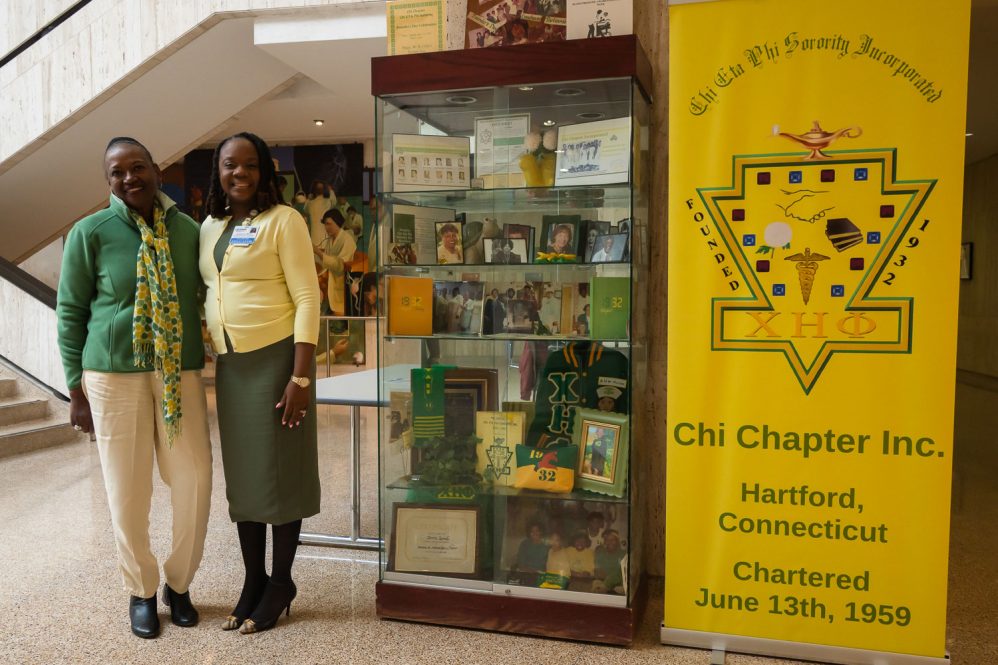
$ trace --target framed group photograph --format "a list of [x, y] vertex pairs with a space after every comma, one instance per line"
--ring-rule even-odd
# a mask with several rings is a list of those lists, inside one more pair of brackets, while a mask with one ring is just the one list
[[610, 233], [597, 236], [592, 253], [589, 259], [590, 263], [599, 263], [620, 262], [624, 260], [625, 252], [628, 240], [628, 234], [624, 233]]
[[622, 497], [626, 488], [628, 433], [628, 415], [606, 412], [590, 409], [576, 409], [575, 434], [580, 451], [578, 465], [576, 472], [576, 488], [617, 497]]
[[470, 137], [459, 137], [400, 134], [392, 134], [392, 170], [391, 192], [466, 189], [470, 187], [471, 168], [470, 157]]
[[526, 238], [485, 238], [484, 243], [485, 264], [520, 264], [529, 262], [529, 251]]
[[393, 507], [392, 524], [392, 541], [389, 547], [388, 569], [397, 572], [421, 573], [475, 577], [479, 571], [479, 531], [480, 509], [478, 505], [454, 505], [407, 503], [395, 503]]
[[456, 221], [447, 221], [445, 222], [435, 222], [436, 248], [437, 264], [464, 264], [463, 235], [463, 223]]

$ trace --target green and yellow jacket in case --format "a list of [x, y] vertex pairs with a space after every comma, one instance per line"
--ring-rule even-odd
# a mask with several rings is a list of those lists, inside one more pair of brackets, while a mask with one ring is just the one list
[[[153, 367], [135, 367], [132, 347], [132, 322], [135, 298], [137, 257], [141, 241], [139, 230], [130, 217], [123, 201], [111, 194], [109, 207], [80, 220], [71, 230], [66, 240], [57, 302], [58, 340], [69, 390], [80, 387], [83, 369], [104, 372], [128, 372], [151, 371]], [[160, 192], [158, 196], [163, 207], [176, 279], [183, 331], [182, 354], [182, 370], [201, 369], [204, 363], [200, 310], [201, 279], [198, 268], [199, 227], [191, 218], [179, 211], [173, 201]]]

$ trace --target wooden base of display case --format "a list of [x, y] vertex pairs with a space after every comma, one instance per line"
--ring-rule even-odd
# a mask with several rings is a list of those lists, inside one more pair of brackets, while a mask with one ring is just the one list
[[376, 584], [376, 607], [379, 618], [392, 619], [477, 629], [625, 646], [631, 646], [643, 595], [640, 591], [632, 608], [560, 602], [513, 596], [407, 585], [381, 581]]

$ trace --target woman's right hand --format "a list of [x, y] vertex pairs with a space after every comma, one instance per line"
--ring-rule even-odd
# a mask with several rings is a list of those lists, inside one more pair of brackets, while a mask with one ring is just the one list
[[88, 433], [93, 432], [93, 423], [91, 409], [88, 399], [81, 388], [70, 390], [70, 419], [74, 429]]

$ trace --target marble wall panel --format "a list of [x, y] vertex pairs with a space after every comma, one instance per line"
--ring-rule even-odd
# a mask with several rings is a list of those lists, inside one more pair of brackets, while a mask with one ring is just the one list
[[84, 30], [77, 34], [73, 40], [63, 43], [49, 63], [50, 71], [46, 125], [51, 126], [80, 107], [80, 99], [93, 96], [93, 78], [91, 74], [91, 61], [90, 54], [92, 43], [90, 30]]
[[0, 354], [61, 393], [68, 394], [56, 337], [56, 318], [53, 310], [0, 278], [0, 301], [4, 306], [4, 316], [0, 317]]

